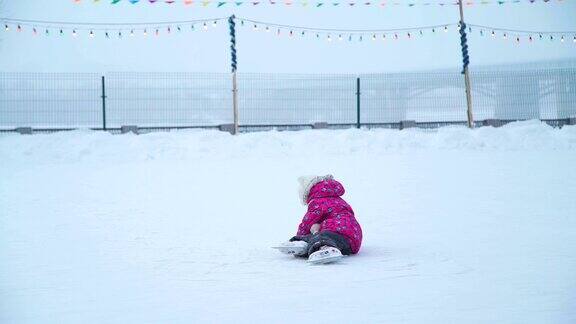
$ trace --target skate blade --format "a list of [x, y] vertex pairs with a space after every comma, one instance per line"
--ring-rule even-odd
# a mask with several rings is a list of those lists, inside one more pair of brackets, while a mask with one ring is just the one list
[[276, 247], [271, 247], [283, 253], [288, 254], [300, 254], [304, 252], [306, 250], [304, 249], [296, 249], [292, 248], [282, 247], [274, 246]]
[[312, 261], [308, 260], [307, 262], [312, 265], [327, 264], [336, 262], [340, 260], [344, 256], [340, 255], [336, 255], [338, 256], [333, 256], [320, 259]]

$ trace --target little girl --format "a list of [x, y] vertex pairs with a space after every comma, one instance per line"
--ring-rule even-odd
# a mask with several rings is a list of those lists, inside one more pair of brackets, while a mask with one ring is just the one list
[[345, 192], [344, 187], [330, 175], [325, 176], [312, 176], [300, 177], [298, 181], [300, 186], [299, 191], [301, 201], [304, 205], [308, 205], [308, 210], [298, 228], [297, 235], [284, 244], [285, 247], [293, 246], [292, 250], [287, 252], [300, 256], [307, 256], [311, 262], [323, 259], [337, 258], [346, 255], [358, 253], [362, 240], [362, 230], [354, 215], [352, 208], [341, 197]]

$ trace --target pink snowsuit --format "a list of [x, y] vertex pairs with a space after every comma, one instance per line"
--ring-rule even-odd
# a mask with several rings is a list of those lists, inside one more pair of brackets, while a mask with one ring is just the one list
[[341, 235], [347, 239], [353, 254], [358, 253], [362, 240], [362, 230], [354, 215], [352, 208], [341, 197], [345, 192], [344, 186], [335, 180], [324, 180], [314, 185], [310, 190], [307, 200], [308, 206], [308, 210], [298, 228], [297, 236], [308, 235], [312, 225], [317, 223], [321, 225], [320, 232], [327, 231], [333, 232]]

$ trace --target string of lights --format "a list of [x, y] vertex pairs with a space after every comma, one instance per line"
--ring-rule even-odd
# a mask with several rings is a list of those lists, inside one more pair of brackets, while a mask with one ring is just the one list
[[[107, 2], [114, 5], [124, 3], [135, 5], [141, 3], [155, 4], [162, 3], [172, 5], [179, 3], [188, 6], [199, 5], [203, 7], [214, 6], [218, 7], [229, 6], [237, 6], [248, 5], [255, 6], [260, 5], [283, 6], [321, 7], [340, 6], [344, 7], [365, 6], [377, 6], [381, 7], [394, 6], [404, 6], [408, 7], [423, 6], [445, 6], [458, 5], [458, 1], [408, 1], [384, 0], [344, 1], [320, 1], [298, 0], [268, 0], [264, 1], [258, 0], [244, 1], [196, 0], [109, 0], [105, 1], [97, 0], [72, 0], [74, 3], [79, 4], [85, 2], [91, 2], [96, 4]], [[520, 4], [524, 3], [530, 4], [539, 3], [562, 3], [567, 0], [463, 0], [463, 4], [467, 6], [486, 5]]]
[[291, 25], [287, 25], [265, 22], [242, 18], [240, 18], [240, 27], [248, 27], [254, 31], [263, 31], [269, 33], [274, 33], [279, 36], [285, 35], [292, 37], [298, 35], [302, 37], [311, 36], [319, 39], [324, 38], [328, 41], [336, 40], [341, 41], [346, 40], [350, 41], [355, 40], [361, 41], [367, 38], [374, 40], [380, 39], [385, 40], [389, 38], [397, 40], [405, 37], [409, 39], [418, 36], [423, 36], [426, 31], [432, 33], [448, 32], [449, 28], [457, 24], [448, 24], [428, 26], [388, 29], [339, 29], [317, 28]]
[[125, 35], [134, 36], [138, 34], [145, 36], [152, 34], [159, 36], [162, 34], [170, 34], [173, 32], [194, 31], [198, 29], [207, 30], [218, 26], [219, 22], [228, 19], [220, 17], [218, 18], [177, 21], [143, 22], [129, 23], [78, 22], [49, 21], [39, 20], [31, 20], [8, 18], [0, 18], [4, 27], [4, 31], [9, 31], [13, 30], [17, 32], [31, 31], [35, 35], [43, 34], [49, 36], [55, 33], [61, 36], [69, 34], [75, 37], [83, 33], [91, 37], [95, 37], [98, 33], [110, 39], [114, 33], [119, 39]]
[[[102, 36], [109, 38], [113, 36], [121, 38], [125, 35], [134, 36], [138, 35], [147, 36], [152, 33], [157, 36], [186, 31], [209, 30], [218, 26], [226, 17], [178, 21], [140, 22], [135, 23], [73, 22], [30, 20], [7, 18], [0, 18], [6, 32], [15, 31], [20, 33], [31, 32], [35, 35], [43, 34], [48, 37], [53, 34], [77, 36], [86, 35], [91, 37]], [[311, 27], [273, 23], [243, 18], [235, 18], [241, 28], [256, 32], [264, 32], [279, 36], [298, 37], [309, 37], [331, 41], [335, 40], [340, 41], [386, 40], [415, 39], [430, 35], [439, 35], [451, 32], [459, 32], [460, 24], [449, 24], [387, 29], [340, 29]], [[468, 34], [499, 40], [512, 40], [517, 42], [552, 41], [566, 42], [570, 40], [576, 44], [576, 31], [541, 31], [508, 29], [482, 25], [466, 24]]]
[[537, 40], [542, 41], [542, 40], [553, 41], [557, 40], [562, 43], [572, 38], [572, 42], [576, 45], [576, 31], [543, 31], [523, 30], [507, 29], [481, 25], [467, 24], [468, 32], [471, 33], [475, 32], [482, 37], [487, 36], [494, 39], [513, 40], [519, 43], [523, 41], [532, 42]]
[[[448, 33], [450, 31], [458, 32], [460, 28], [460, 24], [449, 24], [403, 28], [370, 30], [366, 29], [349, 30], [345, 29], [336, 29], [316, 28], [291, 25], [287, 25], [265, 22], [242, 18], [238, 18], [242, 27], [247, 27], [254, 32], [263, 31], [269, 33], [274, 33], [279, 36], [286, 35], [290, 37], [297, 36], [311, 36], [321, 39], [325, 39], [329, 41], [336, 39], [340, 41], [344, 40], [353, 41], [362, 41], [367, 38], [375, 41], [379, 39], [384, 40], [391, 39], [395, 40], [404, 39], [413, 39], [429, 35]], [[576, 45], [576, 31], [538, 31], [507, 29], [481, 25], [467, 24], [467, 29], [470, 34], [477, 32], [480, 37], [489, 36], [495, 39], [510, 39], [520, 42], [523, 40], [530, 42], [538, 40], [548, 40], [552, 41], [557, 40], [564, 42], [570, 38]]]

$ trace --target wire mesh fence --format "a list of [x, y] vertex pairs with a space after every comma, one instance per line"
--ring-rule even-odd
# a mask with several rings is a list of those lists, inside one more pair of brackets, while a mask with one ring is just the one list
[[83, 127], [96, 128], [102, 126], [102, 104], [100, 78], [99, 74], [79, 73], [0, 73], [0, 128], [13, 128], [23, 126], [38, 128], [76, 128]]
[[348, 75], [310, 75], [300, 74], [296, 75], [288, 74], [283, 75], [265, 74], [238, 74], [238, 89], [240, 116], [240, 125], [286, 125], [311, 124], [317, 122], [325, 122], [331, 124], [348, 124], [356, 122], [356, 77]]
[[[214, 127], [233, 123], [232, 80], [231, 74], [205, 73], [108, 73], [104, 76], [88, 73], [76, 74], [0, 73], [0, 130], [12, 130], [18, 127], [61, 129], [85, 127], [96, 129], [117, 129], [124, 125], [153, 128]], [[246, 131], [273, 127], [288, 128], [309, 128], [316, 123], [326, 123], [331, 127], [371, 126], [397, 127], [404, 121], [413, 121], [420, 127], [439, 127], [445, 125], [466, 123], [466, 99], [463, 77], [458, 71], [354, 75], [272, 74], [238, 73], [239, 124]], [[478, 69], [471, 70], [473, 110], [476, 121], [497, 119], [504, 121], [534, 119], [553, 121], [561, 126], [565, 119], [576, 118], [576, 68], [510, 69]]]
[[366, 123], [396, 123], [407, 120], [412, 120], [420, 123], [435, 122], [466, 122], [466, 99], [463, 78], [458, 72], [427, 72], [421, 73], [373, 74], [360, 76], [361, 82], [361, 122]]
[[491, 119], [510, 120], [543, 119], [562, 119], [576, 116], [576, 69], [537, 69], [528, 71], [476, 71], [471, 73], [472, 83], [472, 91], [475, 117], [479, 120]]
[[144, 127], [181, 127], [208, 126], [231, 123], [233, 116], [229, 108], [232, 96], [230, 79], [229, 74], [169, 73], [110, 73], [105, 76], [107, 125], [111, 128], [117, 128], [123, 125], [136, 125]]

